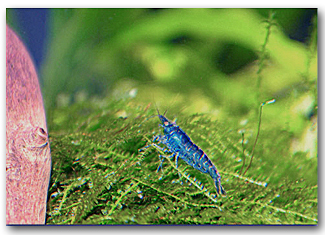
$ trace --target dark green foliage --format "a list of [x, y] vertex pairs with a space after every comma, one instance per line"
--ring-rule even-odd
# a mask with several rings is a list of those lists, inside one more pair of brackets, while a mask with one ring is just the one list
[[[49, 24], [46, 53], [40, 74], [47, 114], [48, 122], [52, 126], [52, 110], [61, 104], [60, 96], [66, 95], [68, 104], [75, 103], [77, 94], [84, 93], [86, 98], [96, 95], [102, 97], [113, 92], [114, 88], [121, 86], [122, 79], [127, 78], [134, 82], [143, 83], [154, 83], [170, 91], [180, 92], [189, 98], [194, 92], [204, 94], [211, 104], [217, 106], [223, 103], [232, 104], [230, 109], [238, 115], [245, 114], [251, 106], [282, 92], [285, 88], [301, 82], [300, 74], [304, 74], [308, 82], [316, 83], [317, 69], [315, 65], [315, 53], [311, 53], [307, 67], [305, 57], [308, 51], [306, 46], [288, 38], [283, 32], [295, 31], [304, 15], [309, 12], [317, 16], [315, 9], [275, 9], [272, 23], [277, 23], [277, 27], [268, 24], [270, 9], [164, 9], [157, 11], [150, 9], [115, 9], [50, 9]], [[262, 73], [256, 83], [256, 70], [270, 66], [271, 69]], [[256, 103], [254, 96], [256, 92], [261, 99]], [[317, 31], [317, 27], [310, 26], [311, 30]], [[249, 89], [254, 89], [254, 93], [248, 93]]]
[[[67, 108], [57, 109], [54, 113], [54, 131], [50, 134], [52, 158], [52, 174], [49, 193], [47, 224], [256, 224], [317, 224], [317, 188], [317, 162], [312, 159], [308, 160], [302, 152], [289, 157], [288, 146], [290, 142], [290, 133], [284, 132], [279, 133], [270, 128], [263, 129], [252, 166], [244, 177], [237, 175], [242, 165], [242, 154], [241, 135], [236, 128], [211, 120], [205, 115], [194, 115], [186, 116], [178, 114], [177, 124], [191, 137], [193, 141], [205, 151], [217, 167], [222, 177], [222, 183], [227, 192], [227, 197], [212, 197], [216, 192], [211, 178], [187, 165], [181, 159], [177, 170], [173, 159], [166, 158], [163, 165], [163, 172], [156, 173], [159, 162], [159, 151], [152, 146], [141, 153], [137, 150], [149, 144], [153, 135], [158, 133], [158, 118], [146, 119], [156, 113], [155, 109], [142, 107], [131, 100], [119, 101], [104, 100], [100, 102], [90, 101]], [[253, 137], [247, 137], [248, 143], [245, 152], [248, 159]], [[173, 117], [173, 113], [168, 112], [168, 116]], [[262, 186], [265, 181], [268, 187]], [[183, 176], [180, 180], [178, 173]], [[57, 119], [64, 120], [58, 123]]]

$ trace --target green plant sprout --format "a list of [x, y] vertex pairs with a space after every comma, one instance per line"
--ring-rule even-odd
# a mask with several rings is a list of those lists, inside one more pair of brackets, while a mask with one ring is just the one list
[[262, 74], [261, 76], [262, 71], [264, 68], [265, 64], [265, 60], [266, 60], [268, 55], [267, 52], [266, 47], [270, 37], [271, 33], [271, 29], [273, 26], [277, 26], [277, 24], [274, 19], [275, 19], [276, 12], [270, 11], [268, 20], [263, 21], [267, 24], [266, 27], [266, 34], [265, 39], [263, 43], [258, 62], [258, 69], [256, 73], [257, 74], [256, 93], [256, 99], [258, 103], [260, 99], [260, 91], [262, 79]]

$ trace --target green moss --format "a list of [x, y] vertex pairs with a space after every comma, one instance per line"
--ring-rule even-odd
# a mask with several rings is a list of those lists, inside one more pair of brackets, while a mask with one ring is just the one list
[[[151, 147], [142, 152], [137, 151], [149, 143], [152, 136], [159, 130], [157, 117], [147, 120], [156, 110], [133, 104], [132, 100], [116, 101], [102, 100], [102, 102], [90, 101], [67, 108], [59, 108], [54, 111], [54, 124], [50, 135], [52, 159], [52, 173], [49, 194], [47, 217], [47, 224], [317, 224], [317, 162], [306, 158], [302, 152], [291, 157], [287, 147], [290, 143], [290, 133], [280, 131], [266, 125], [261, 134], [253, 163], [245, 177], [237, 175], [242, 165], [242, 155], [241, 136], [235, 127], [228, 124], [210, 120], [206, 115], [178, 115], [177, 123], [208, 155], [215, 164], [222, 175], [222, 183], [227, 192], [227, 197], [212, 197], [216, 192], [211, 178], [187, 165], [181, 159], [177, 170], [173, 161], [168, 158], [164, 161], [163, 172], [155, 172], [159, 164], [159, 150]], [[267, 187], [259, 185], [256, 181], [267, 182]], [[247, 144], [245, 152], [249, 153], [251, 146]], [[64, 122], [55, 122], [56, 118], [64, 119]], [[204, 185], [204, 190], [200, 189], [199, 181]], [[254, 137], [247, 137], [250, 144]], [[177, 115], [169, 112], [167, 117]], [[183, 176], [180, 182], [178, 172]]]

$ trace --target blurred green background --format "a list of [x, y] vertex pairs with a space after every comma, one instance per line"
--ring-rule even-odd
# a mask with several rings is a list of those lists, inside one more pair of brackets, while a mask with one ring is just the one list
[[[278, 131], [286, 130], [293, 133], [293, 151], [309, 151], [309, 157], [317, 157], [317, 9], [46, 9], [46, 16], [36, 18], [43, 9], [38, 9], [35, 17], [46, 29], [41, 63], [37, 62], [47, 116], [49, 132], [62, 124], [53, 117], [53, 110], [59, 107], [66, 107], [78, 102], [107, 97], [114, 99], [132, 99], [140, 105], [155, 103], [162, 111], [177, 108], [176, 113], [208, 113], [213, 118], [226, 122], [242, 123], [245, 119], [257, 124], [257, 108], [260, 103], [273, 98], [278, 101], [263, 110], [263, 122], [274, 127]], [[17, 31], [29, 47], [30, 35], [23, 29], [19, 15], [23, 9], [7, 9], [7, 23]]]

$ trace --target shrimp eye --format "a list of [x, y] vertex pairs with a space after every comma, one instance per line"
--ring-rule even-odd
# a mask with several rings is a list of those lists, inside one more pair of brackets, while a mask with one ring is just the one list
[[169, 123], [168, 122], [164, 122], [164, 125], [167, 126], [168, 126]]

